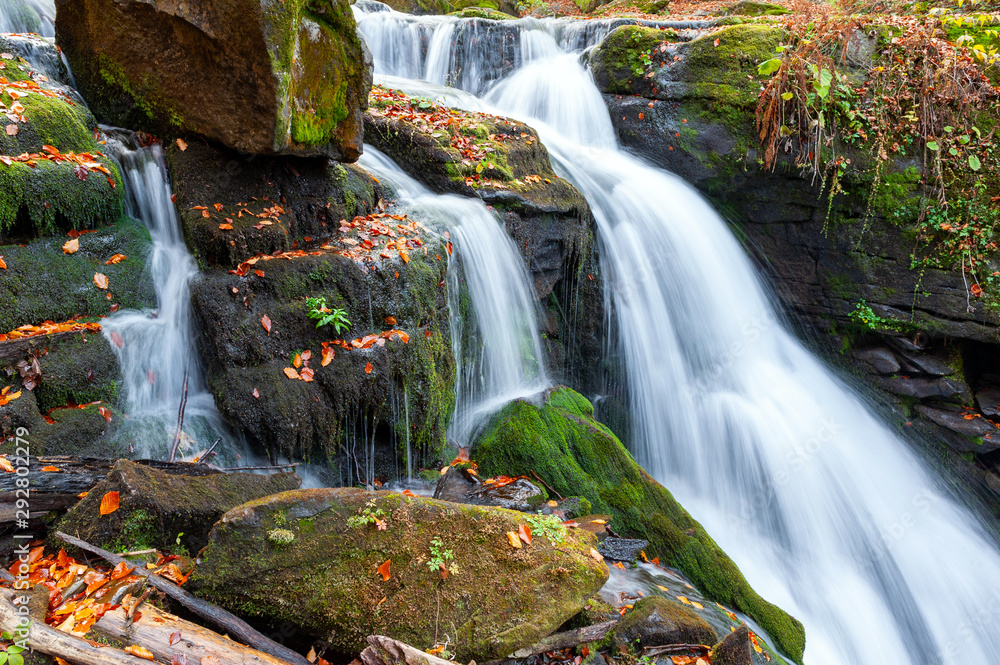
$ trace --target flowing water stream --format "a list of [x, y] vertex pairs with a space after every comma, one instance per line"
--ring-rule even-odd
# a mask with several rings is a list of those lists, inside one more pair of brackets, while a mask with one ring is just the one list
[[[384, 80], [411, 93], [446, 99], [448, 103], [518, 117], [537, 128], [558, 170], [585, 194], [597, 220], [606, 296], [615, 315], [631, 398], [633, 446], [637, 459], [675, 494], [738, 564], [756, 590], [804, 622], [807, 635], [806, 661], [809, 665], [962, 663], [980, 665], [996, 664], [1000, 647], [1000, 555], [974, 516], [948, 497], [907, 446], [782, 326], [758, 275], [719, 215], [685, 182], [617, 149], [607, 109], [578, 53], [608, 32], [610, 22], [520, 21], [501, 24], [448, 17], [414, 18], [367, 3], [355, 13], [375, 55], [376, 73], [400, 78]], [[445, 83], [463, 88], [465, 93], [441, 88]]]
[[179, 407], [186, 388], [187, 396], [179, 458], [203, 452], [221, 437], [226, 441], [216, 449], [218, 461], [235, 464], [238, 455], [245, 453], [226, 427], [207, 388], [194, 344], [189, 283], [199, 270], [184, 242], [177, 213], [173, 204], [161, 147], [157, 144], [141, 148], [132, 148], [112, 138], [106, 147], [120, 161], [130, 200], [130, 214], [140, 220], [150, 232], [152, 246], [147, 266], [156, 291], [158, 308], [153, 311], [123, 310], [103, 320], [104, 334], [110, 339], [121, 364], [128, 419], [121, 435], [141, 448], [135, 451], [142, 457], [166, 458], [175, 436]]
[[[458, 363], [455, 412], [449, 427], [448, 438], [466, 446], [479, 425], [502, 405], [515, 399], [534, 395], [548, 386], [536, 317], [534, 291], [517, 249], [499, 221], [480, 200], [453, 195], [436, 195], [406, 174], [390, 159], [370, 146], [365, 146], [365, 152], [359, 163], [394, 189], [398, 204], [414, 218], [451, 235], [461, 267], [451, 266], [449, 270], [449, 303], [454, 356]], [[462, 293], [468, 293], [471, 313], [462, 304]]]

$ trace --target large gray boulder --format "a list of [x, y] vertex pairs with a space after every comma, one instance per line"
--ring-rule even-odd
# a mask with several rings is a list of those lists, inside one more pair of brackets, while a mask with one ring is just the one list
[[164, 0], [57, 0], [56, 40], [67, 55], [81, 92], [98, 115], [113, 123], [162, 135], [193, 132], [242, 151], [260, 154], [324, 155], [343, 161], [356, 161], [362, 149], [362, 115], [371, 85], [370, 58], [366, 59], [347, 0], [310, 0], [301, 3], [278, 0], [194, 0], [182, 3]]

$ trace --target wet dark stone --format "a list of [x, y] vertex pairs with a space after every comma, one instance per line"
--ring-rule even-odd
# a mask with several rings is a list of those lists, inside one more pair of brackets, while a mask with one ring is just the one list
[[648, 546], [648, 541], [641, 539], [611, 538], [607, 538], [599, 545], [598, 550], [600, 554], [609, 559], [625, 562], [634, 563], [639, 557], [640, 552]]

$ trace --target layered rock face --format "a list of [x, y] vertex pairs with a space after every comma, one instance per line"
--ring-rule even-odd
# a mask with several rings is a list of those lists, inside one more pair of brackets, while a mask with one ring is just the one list
[[260, 154], [323, 155], [344, 161], [355, 161], [362, 149], [362, 113], [371, 83], [371, 59], [356, 31], [356, 25], [347, 0], [242, 0], [225, 3], [216, 0], [174, 1], [61, 0], [57, 4], [57, 40], [69, 60], [82, 93], [99, 116], [114, 124], [165, 136], [193, 132], [241, 151]]

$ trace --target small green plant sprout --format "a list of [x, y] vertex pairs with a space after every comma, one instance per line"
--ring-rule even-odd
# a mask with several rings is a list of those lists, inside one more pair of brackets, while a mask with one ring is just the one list
[[428, 562], [428, 566], [432, 572], [436, 572], [440, 571], [442, 579], [446, 579], [449, 574], [458, 574], [459, 570], [458, 566], [453, 562], [454, 554], [452, 550], [448, 549], [443, 549], [443, 542], [440, 537], [436, 537], [431, 540], [430, 549], [430, 558]]
[[[26, 649], [13, 643], [4, 647], [0, 654], [0, 665], [23, 665], [24, 661], [24, 657], [20, 654]], [[15, 636], [11, 633], [4, 631], [1, 638], [6, 641], [13, 641]]]
[[373, 499], [367, 502], [365, 506], [358, 510], [358, 514], [349, 518], [347, 524], [349, 528], [360, 528], [370, 524], [375, 524], [378, 530], [387, 530], [386, 512], [380, 508], [375, 508], [375, 500]]
[[906, 332], [908, 327], [905, 323], [883, 317], [876, 314], [872, 308], [862, 299], [857, 303], [854, 311], [849, 314], [850, 320], [854, 322], [862, 325], [874, 331], [887, 330], [894, 330], [900, 332]]
[[267, 536], [269, 541], [273, 544], [279, 547], [284, 547], [289, 545], [296, 540], [295, 533], [287, 529], [275, 529], [268, 532]]
[[556, 517], [552, 515], [540, 515], [527, 515], [526, 518], [530, 525], [533, 537], [541, 536], [547, 539], [552, 545], [561, 544], [564, 540], [567, 533], [567, 527]]
[[338, 334], [350, 329], [351, 323], [347, 317], [345, 310], [337, 308], [331, 309], [327, 306], [325, 297], [311, 297], [306, 299], [306, 305], [309, 309], [308, 317], [318, 321], [316, 327], [320, 328], [326, 325], [332, 325]]

